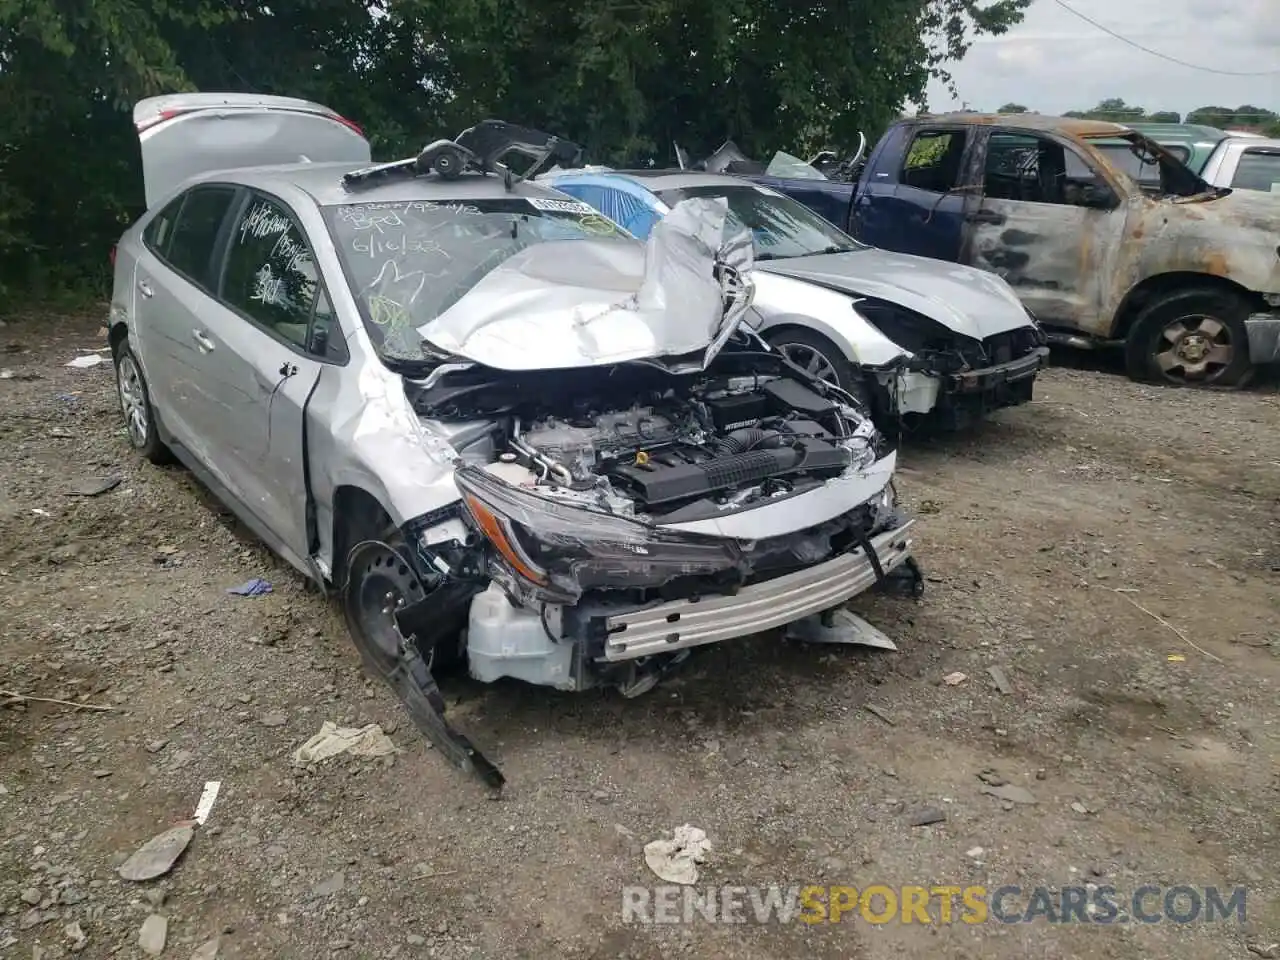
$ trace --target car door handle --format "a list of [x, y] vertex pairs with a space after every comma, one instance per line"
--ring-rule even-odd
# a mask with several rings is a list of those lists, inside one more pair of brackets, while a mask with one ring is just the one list
[[969, 215], [967, 219], [972, 222], [998, 225], [1003, 224], [1006, 220], [1006, 216], [994, 211], [984, 210], [980, 210]]
[[192, 337], [201, 351], [206, 353], [215, 350], [215, 343], [202, 331], [197, 329], [192, 331]]
[[154, 295], [154, 291], [150, 284], [145, 280], [138, 280], [137, 287], [139, 291], [144, 298], [150, 298]]

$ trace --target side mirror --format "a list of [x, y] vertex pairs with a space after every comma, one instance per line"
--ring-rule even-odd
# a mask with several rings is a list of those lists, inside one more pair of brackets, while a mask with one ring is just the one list
[[1095, 184], [1086, 184], [1081, 187], [1080, 200], [1080, 205], [1094, 209], [1111, 209], [1117, 204], [1114, 195], [1109, 188]]

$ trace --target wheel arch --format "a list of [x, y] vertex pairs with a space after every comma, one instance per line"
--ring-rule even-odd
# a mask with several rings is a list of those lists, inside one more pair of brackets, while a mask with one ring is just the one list
[[1260, 309], [1264, 304], [1261, 296], [1231, 279], [1213, 274], [1199, 273], [1191, 271], [1175, 271], [1150, 276], [1138, 283], [1126, 294], [1116, 312], [1113, 328], [1115, 338], [1124, 339], [1128, 337], [1139, 317], [1146, 308], [1161, 297], [1174, 293], [1196, 289], [1215, 290], [1241, 296]]
[[394, 521], [390, 512], [377, 497], [364, 488], [353, 483], [343, 483], [334, 488], [332, 500], [332, 517], [331, 542], [332, 546], [331, 579], [335, 587], [341, 589], [345, 582], [347, 557], [353, 547], [362, 539], [380, 536], [390, 527], [394, 527]]

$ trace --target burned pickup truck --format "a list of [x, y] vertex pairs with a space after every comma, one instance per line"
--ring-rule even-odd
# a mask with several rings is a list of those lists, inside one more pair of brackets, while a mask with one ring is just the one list
[[[1280, 196], [1210, 186], [1155, 141], [1114, 123], [1028, 115], [995, 116], [964, 113], [908, 119], [893, 126], [873, 149], [856, 183], [823, 182], [817, 177], [749, 176], [807, 204], [864, 242], [881, 248], [973, 265], [1005, 278], [1055, 341], [1081, 347], [1122, 346], [1132, 378], [1184, 385], [1238, 386], [1249, 382], [1256, 365], [1280, 360]], [[1147, 191], [1110, 160], [1099, 144], [1119, 142], [1157, 173]]]

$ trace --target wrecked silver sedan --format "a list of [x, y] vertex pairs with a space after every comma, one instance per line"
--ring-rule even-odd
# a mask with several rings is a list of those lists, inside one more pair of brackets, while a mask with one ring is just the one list
[[501, 773], [447, 722], [432, 672], [458, 661], [483, 682], [507, 676], [571, 691], [608, 684], [631, 696], [644, 691], [693, 648], [801, 620], [818, 629], [850, 597], [889, 581], [919, 590], [909, 519], [896, 509], [891, 482], [895, 460], [855, 400], [792, 364], [739, 325], [752, 297], [750, 238], [724, 238], [724, 201], [694, 200], [677, 206], [642, 244], [590, 208], [523, 179], [497, 160], [514, 152], [537, 166], [572, 146], [489, 121], [403, 162], [368, 166], [368, 146], [348, 122], [317, 105], [266, 97], [175, 98], [138, 105], [150, 208], [118, 244], [109, 330], [131, 444], [154, 461], [176, 455], [285, 560], [339, 599], [361, 656], [398, 692], [417, 724], [454, 762], [500, 788]]

